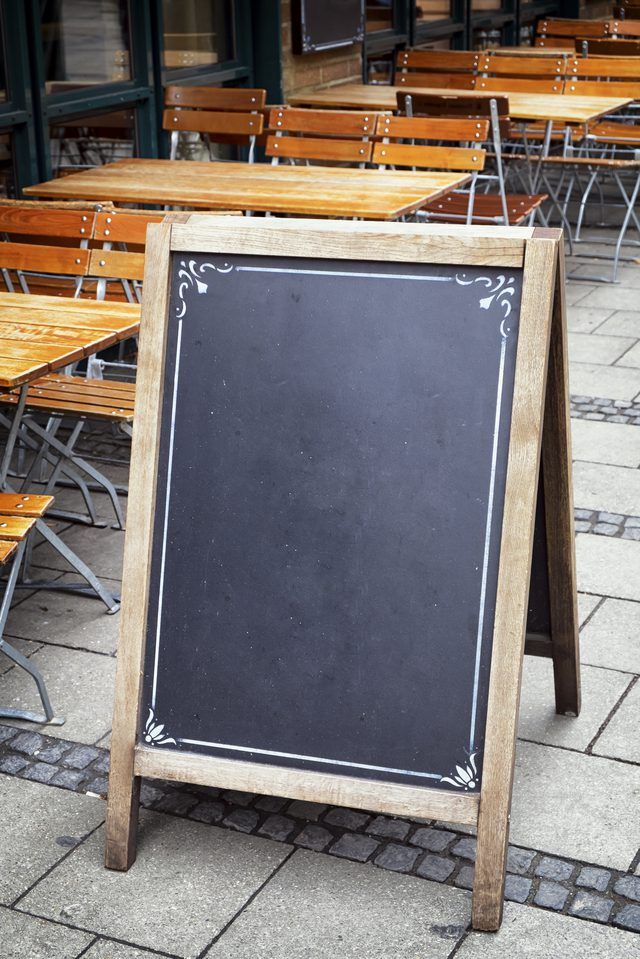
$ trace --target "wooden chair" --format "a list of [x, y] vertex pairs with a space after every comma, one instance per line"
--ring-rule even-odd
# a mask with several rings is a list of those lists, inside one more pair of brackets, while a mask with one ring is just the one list
[[263, 112], [266, 102], [266, 91], [262, 89], [211, 87], [168, 86], [165, 92], [165, 109], [163, 113], [163, 129], [171, 133], [170, 159], [175, 159], [177, 155], [180, 133], [185, 132], [203, 134], [211, 155], [210, 144], [214, 142], [249, 146], [248, 160], [253, 163], [256, 138], [263, 133], [264, 119]]
[[451, 89], [474, 89], [475, 81], [480, 55], [474, 52], [427, 50], [405, 50], [398, 52], [396, 60], [396, 71], [395, 82], [397, 86], [428, 87], [441, 87]]
[[539, 19], [536, 29], [535, 46], [540, 47], [548, 46], [573, 50], [576, 38], [596, 39], [605, 37], [604, 21], [554, 18]]
[[502, 92], [511, 90], [516, 91], [539, 93], [562, 93], [565, 70], [565, 57], [550, 57], [494, 55], [487, 55], [480, 60], [478, 69], [481, 75], [477, 77], [475, 89]]
[[6, 624], [27, 544], [37, 522], [42, 519], [53, 502], [53, 497], [45, 495], [5, 493], [0, 493], [0, 567], [8, 571], [0, 607], [0, 651], [15, 664], [25, 670], [35, 681], [43, 709], [41, 714], [30, 710], [0, 707], [0, 719], [24, 720], [40, 724], [62, 725], [65, 719], [55, 716], [43, 677], [34, 662], [26, 657], [4, 638]]
[[[420, 212], [429, 219], [451, 222], [508, 224], [515, 225], [533, 217], [544, 196], [536, 197], [497, 195], [478, 193], [476, 189], [478, 178], [485, 165], [486, 151], [480, 147], [445, 145], [441, 144], [484, 143], [489, 136], [490, 121], [486, 119], [431, 118], [382, 116], [378, 119], [376, 133], [384, 142], [374, 144], [373, 162], [383, 165], [436, 169], [463, 170], [471, 173], [471, 184], [468, 192], [453, 192], [428, 204]], [[436, 141], [438, 145], [424, 145], [426, 141]]]
[[371, 160], [372, 150], [371, 138], [375, 130], [376, 113], [371, 112], [300, 109], [283, 107], [272, 109], [269, 116], [269, 127], [277, 132], [267, 137], [266, 155], [272, 158], [272, 164], [278, 164], [282, 159], [294, 162], [355, 163], [362, 166]]

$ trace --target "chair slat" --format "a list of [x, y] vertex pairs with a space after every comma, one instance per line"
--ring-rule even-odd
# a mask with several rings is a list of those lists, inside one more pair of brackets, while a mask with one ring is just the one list
[[39, 518], [43, 516], [54, 500], [53, 496], [17, 493], [0, 493], [0, 515], [19, 515], [28, 517]]
[[307, 133], [314, 133], [347, 137], [359, 137], [370, 136], [373, 132], [377, 113], [370, 112], [348, 111], [340, 111], [317, 109], [275, 108], [270, 111], [268, 123], [269, 129], [286, 132]]
[[626, 97], [640, 100], [640, 81], [636, 82], [605, 80], [566, 80], [564, 93], [568, 95]]
[[410, 50], [398, 51], [396, 62], [397, 68], [404, 69], [438, 72], [463, 71], [475, 71], [480, 57], [479, 53], [466, 51]]
[[514, 56], [495, 53], [482, 58], [479, 64], [479, 72], [494, 76], [506, 76], [528, 78], [560, 78], [565, 74], [566, 57]]
[[396, 76], [396, 86], [423, 87], [441, 87], [444, 89], [450, 89], [473, 90], [475, 87], [476, 77], [471, 74], [413, 72], [400, 74]]
[[108, 250], [91, 250], [88, 268], [88, 275], [102, 278], [106, 277], [111, 278], [135, 280], [142, 280], [144, 276], [144, 263], [145, 257], [143, 253]]
[[605, 21], [559, 18], [547, 18], [539, 21], [536, 32], [537, 36], [549, 38], [562, 37], [605, 37]]
[[20, 235], [73, 238], [79, 240], [88, 239], [92, 234], [95, 213], [85, 210], [53, 209], [37, 204], [33, 205], [5, 206], [0, 204], [0, 231], [16, 236]]
[[494, 77], [477, 77], [475, 89], [498, 92], [521, 92], [545, 94], [562, 94], [564, 81], [560, 79], [555, 80], [551, 79], [498, 78]]
[[261, 134], [263, 130], [263, 114], [182, 110], [164, 110], [163, 115], [163, 130], [170, 131], [196, 132], [200, 133], [249, 136]]
[[218, 111], [245, 111], [258, 110], [264, 108], [266, 104], [266, 90], [259, 88], [241, 88], [169, 85], [165, 90], [165, 106]]
[[436, 118], [406, 117], [386, 115], [379, 117], [376, 128], [377, 136], [409, 139], [483, 142], [488, 138], [490, 127], [490, 120], [480, 119]]
[[486, 152], [479, 148], [468, 148], [437, 146], [426, 146], [406, 144], [394, 144], [376, 143], [373, 152], [373, 162], [382, 165], [427, 167], [433, 169], [467, 171], [477, 170], [481, 171], [484, 167]]
[[89, 251], [85, 249], [51, 246], [39, 244], [0, 242], [0, 268], [67, 275], [68, 276], [86, 276], [89, 260]]
[[333, 138], [295, 137], [296, 136], [279, 137], [272, 135], [267, 138], [266, 156], [288, 159], [305, 159], [341, 162], [370, 162], [372, 144], [362, 141]]
[[568, 82], [571, 78], [595, 78], [611, 80], [634, 79], [640, 83], [640, 64], [636, 58], [590, 57], [584, 58], [575, 58], [568, 61], [566, 73]]

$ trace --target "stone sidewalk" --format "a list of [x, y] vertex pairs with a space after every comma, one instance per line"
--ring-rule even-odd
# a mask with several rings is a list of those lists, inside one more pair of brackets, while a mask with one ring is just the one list
[[[640, 656], [640, 266], [624, 266], [620, 286], [568, 283], [577, 545], [583, 669], [583, 712], [578, 720], [555, 716], [550, 662], [528, 658], [525, 665], [504, 924], [497, 936], [469, 932], [475, 842], [470, 830], [248, 794], [151, 782], [144, 787], [138, 860], [128, 874], [109, 873], [102, 867], [103, 829], [118, 617], [105, 615], [97, 602], [53, 593], [19, 594], [6, 635], [44, 671], [56, 709], [68, 719], [63, 727], [0, 726], [0, 959], [141, 959], [153, 956], [288, 959], [405, 959], [547, 959], [626, 959], [640, 954]], [[117, 590], [121, 576], [122, 532], [76, 527], [67, 528], [64, 538]], [[33, 704], [33, 689], [24, 674], [0, 657], [0, 694], [4, 705]], [[64, 568], [44, 544], [36, 549], [36, 561], [50, 575], [65, 577]], [[124, 480], [127, 468], [113, 466], [114, 479]], [[123, 453], [106, 446], [97, 453]]]

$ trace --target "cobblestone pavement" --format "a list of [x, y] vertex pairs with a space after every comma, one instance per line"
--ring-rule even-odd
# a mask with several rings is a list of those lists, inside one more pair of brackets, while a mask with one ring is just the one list
[[[504, 923], [496, 937], [469, 932], [475, 841], [472, 831], [446, 823], [403, 819], [285, 799], [151, 781], [143, 785], [139, 859], [127, 875], [109, 873], [101, 866], [114, 664], [119, 616], [106, 616], [96, 602], [64, 594], [20, 592], [10, 616], [6, 635], [45, 672], [57, 710], [67, 718], [65, 726], [40, 728], [6, 721], [0, 727], [0, 959], [142, 959], [153, 956], [237, 959], [319, 957], [466, 959], [561, 956], [565, 959], [640, 959], [640, 584], [640, 267], [623, 266], [619, 286], [568, 283], [575, 511], [583, 669], [583, 712], [578, 719], [555, 716], [550, 662], [531, 658], [525, 662]], [[65, 538], [116, 591], [121, 583], [122, 531], [58, 525]], [[126, 482], [127, 442], [103, 435], [89, 448], [116, 482]], [[33, 702], [31, 683], [0, 656], [0, 703], [12, 707]], [[46, 576], [65, 577], [65, 567], [41, 544], [33, 555]], [[64, 491], [60, 503], [72, 504], [73, 493]], [[99, 500], [101, 515], [111, 523], [107, 507]]]

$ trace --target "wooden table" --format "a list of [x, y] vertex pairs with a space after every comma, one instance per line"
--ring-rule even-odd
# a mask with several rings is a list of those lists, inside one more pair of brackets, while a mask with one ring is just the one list
[[312, 216], [357, 217], [368, 219], [393, 220], [419, 209], [425, 204], [468, 182], [469, 176], [448, 172], [381, 171], [331, 167], [252, 164], [237, 162], [209, 162], [126, 159], [29, 187], [24, 192], [45, 199], [66, 198], [111, 201], [122, 203], [165, 204], [212, 210], [221, 209], [237, 209]]
[[[586, 124], [617, 110], [633, 102], [630, 98], [527, 93], [505, 91], [494, 95], [508, 96], [510, 117], [515, 120], [541, 121], [568, 124]], [[405, 87], [348, 83], [325, 90], [290, 97], [291, 105], [330, 108], [354, 108], [368, 110], [397, 110], [396, 94], [400, 90], [411, 94], [452, 95], [471, 97], [492, 95], [487, 91], [478, 90], [468, 91], [451, 91], [441, 88]]]

